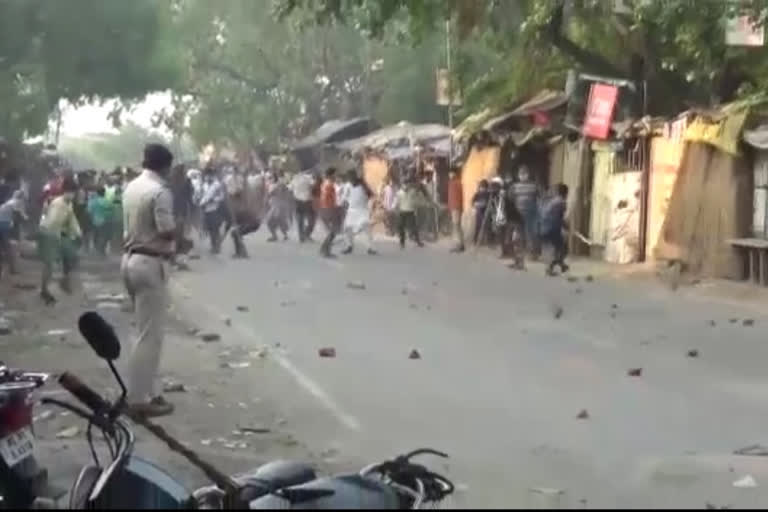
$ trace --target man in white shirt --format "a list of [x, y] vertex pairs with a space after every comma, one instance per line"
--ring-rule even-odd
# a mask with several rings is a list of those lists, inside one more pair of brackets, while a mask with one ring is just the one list
[[314, 178], [312, 174], [308, 169], [295, 175], [290, 184], [290, 188], [293, 194], [296, 205], [296, 220], [299, 242], [302, 243], [306, 241], [309, 235], [308, 229], [314, 222], [313, 218], [315, 214], [312, 202], [312, 191], [314, 184]]
[[226, 198], [226, 193], [225, 188], [217, 176], [214, 168], [209, 168], [205, 170], [204, 181], [202, 187], [200, 204], [203, 214], [203, 221], [205, 230], [210, 238], [212, 254], [219, 254], [221, 245], [221, 226], [224, 219], [222, 213], [223, 205]]
[[346, 210], [344, 222], [344, 231], [347, 241], [347, 247], [341, 253], [350, 254], [354, 249], [354, 242], [356, 235], [363, 234], [367, 247], [367, 254], [372, 255], [377, 254], [373, 247], [372, 227], [370, 217], [369, 203], [373, 193], [367, 185], [358, 175], [356, 171], [352, 169], [349, 173], [348, 181], [344, 187], [342, 200]]

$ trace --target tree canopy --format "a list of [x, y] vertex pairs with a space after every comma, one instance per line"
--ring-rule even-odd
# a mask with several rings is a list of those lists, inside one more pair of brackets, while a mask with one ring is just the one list
[[171, 11], [152, 0], [69, 0], [65, 2], [40, 0], [1, 0], [0, 5], [0, 134], [11, 139], [20, 139], [26, 134], [37, 134], [45, 130], [49, 116], [61, 98], [75, 102], [111, 97], [126, 99], [142, 98], [148, 92], [174, 87], [180, 71], [174, 55], [176, 44], [168, 30]]
[[[412, 40], [417, 41], [437, 28], [446, 19], [454, 20], [462, 39], [485, 39], [507, 55], [496, 64], [493, 72], [476, 83], [487, 96], [521, 88], [519, 84], [523, 79], [531, 86], [539, 82], [546, 85], [558, 71], [562, 83], [567, 68], [647, 83], [651, 113], [673, 113], [688, 104], [713, 104], [765, 89], [768, 59], [760, 49], [730, 47], [725, 44], [725, 19], [735, 15], [748, 15], [757, 23], [765, 23], [766, 0], [731, 1], [717, 0], [636, 0], [623, 2], [624, 10], [616, 13], [614, 2], [603, 0], [523, 0], [512, 2], [495, 0], [278, 0], [276, 10], [283, 17], [298, 9], [311, 9], [319, 23], [350, 22], [363, 25], [369, 34], [379, 37], [391, 23], [399, 23], [402, 16], [406, 16]], [[544, 71], [528, 77], [531, 67]], [[508, 75], [500, 80], [499, 71]], [[513, 72], [518, 63], [521, 72]]]

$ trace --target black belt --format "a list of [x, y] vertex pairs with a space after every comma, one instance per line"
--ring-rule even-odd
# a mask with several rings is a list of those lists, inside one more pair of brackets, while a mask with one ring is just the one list
[[173, 256], [149, 249], [143, 248], [132, 248], [127, 251], [128, 255], [132, 255], [136, 254], [146, 256], [153, 257], [165, 260], [169, 260]]

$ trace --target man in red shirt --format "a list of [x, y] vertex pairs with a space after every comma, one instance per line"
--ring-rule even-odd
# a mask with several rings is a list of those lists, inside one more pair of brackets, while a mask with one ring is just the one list
[[338, 214], [335, 181], [335, 177], [336, 169], [331, 167], [325, 171], [325, 179], [321, 186], [319, 202], [319, 215], [327, 231], [327, 234], [320, 248], [320, 253], [323, 257], [332, 258], [331, 247], [338, 230]]
[[450, 212], [453, 226], [454, 234], [456, 238], [456, 246], [450, 251], [456, 253], [464, 252], [465, 248], [464, 235], [462, 223], [463, 205], [463, 187], [459, 172], [459, 168], [455, 165], [449, 173], [448, 192], [448, 208]]

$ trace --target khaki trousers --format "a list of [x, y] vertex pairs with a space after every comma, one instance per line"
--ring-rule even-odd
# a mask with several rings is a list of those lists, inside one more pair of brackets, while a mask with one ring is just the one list
[[168, 302], [167, 285], [168, 268], [166, 262], [159, 258], [137, 254], [123, 256], [121, 271], [126, 288], [134, 306], [138, 335], [132, 349], [128, 364], [128, 403], [142, 403], [158, 395], [156, 385], [156, 378], [160, 360], [164, 335]]

